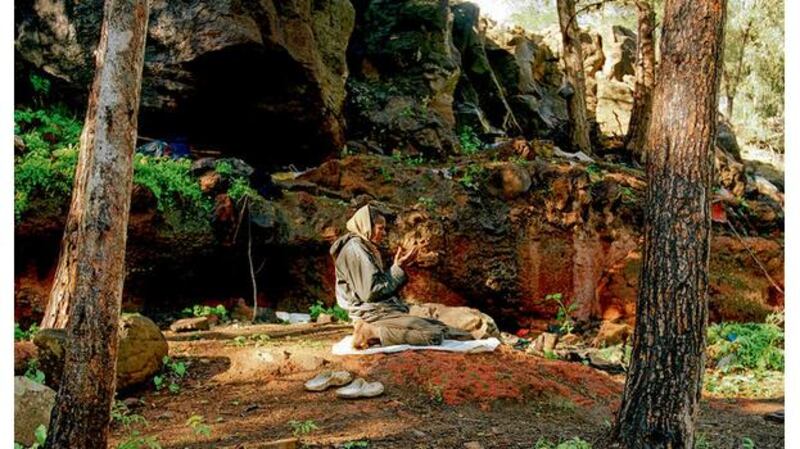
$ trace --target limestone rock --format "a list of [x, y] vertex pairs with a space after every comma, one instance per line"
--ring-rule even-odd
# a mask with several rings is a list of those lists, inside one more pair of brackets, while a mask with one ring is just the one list
[[56, 392], [47, 386], [39, 384], [23, 376], [14, 376], [14, 441], [27, 447], [36, 442], [35, 431], [40, 425], [49, 426], [51, 411], [55, 403]]

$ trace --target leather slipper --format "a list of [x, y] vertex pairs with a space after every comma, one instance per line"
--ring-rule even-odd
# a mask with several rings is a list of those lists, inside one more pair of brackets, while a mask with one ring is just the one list
[[367, 382], [362, 378], [358, 378], [349, 385], [336, 390], [336, 395], [341, 398], [345, 399], [368, 398], [379, 396], [384, 392], [384, 387], [382, 383], [378, 382]]
[[323, 371], [313, 378], [307, 381], [304, 385], [305, 389], [309, 391], [323, 391], [333, 386], [337, 387], [349, 384], [352, 381], [353, 377], [351, 373], [347, 371]]

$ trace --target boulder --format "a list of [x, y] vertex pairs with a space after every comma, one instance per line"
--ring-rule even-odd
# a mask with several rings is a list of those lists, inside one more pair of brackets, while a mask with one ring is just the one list
[[719, 186], [724, 188], [733, 195], [738, 198], [742, 198], [746, 191], [747, 181], [745, 174], [745, 168], [743, 164], [737, 161], [731, 155], [717, 147], [715, 151], [715, 158], [717, 182]]
[[161, 370], [164, 356], [168, 356], [168, 343], [156, 324], [147, 317], [137, 314], [124, 314], [120, 320], [120, 328], [117, 364], [117, 389], [121, 390], [128, 387], [146, 382]]
[[[240, 3], [223, 0], [202, 0], [186, 4], [160, 0], [151, 5], [141, 97], [140, 135], [157, 136], [164, 133], [186, 136], [192, 144], [223, 146], [259, 164], [316, 161], [340, 149], [344, 142], [342, 111], [347, 73], [345, 54], [356, 16], [349, 0], [272, 0]], [[15, 7], [15, 51], [22, 61], [63, 82], [75, 92], [86, 94], [94, 75], [94, 50], [98, 42], [103, 10], [103, 0], [92, 0], [75, 3], [35, 0]], [[268, 135], [271, 152], [262, 144]], [[275, 151], [291, 146], [292, 152]]]
[[56, 391], [44, 385], [39, 384], [23, 376], [14, 376], [14, 441], [26, 447], [33, 445], [36, 441], [35, 433], [37, 428], [43, 424], [46, 428], [49, 424], [51, 411], [55, 403]]
[[334, 317], [331, 315], [324, 313], [320, 313], [317, 318], [316, 321], [317, 324], [329, 324], [334, 322]]
[[716, 146], [720, 149], [734, 158], [738, 162], [742, 163], [741, 151], [735, 134], [730, 124], [721, 116], [717, 124]]
[[[161, 370], [163, 357], [168, 354], [168, 345], [163, 335], [156, 324], [148, 318], [137, 314], [124, 314], [120, 319], [119, 341], [117, 365], [117, 389], [121, 390], [134, 385], [144, 383]], [[41, 329], [34, 338], [34, 342], [38, 348], [40, 369], [44, 372], [47, 385], [57, 389], [63, 372], [64, 352], [68, 342], [65, 329]]]
[[209, 330], [211, 326], [211, 322], [208, 316], [203, 316], [199, 317], [195, 317], [185, 318], [177, 320], [170, 325], [170, 329], [174, 332], [188, 332]]

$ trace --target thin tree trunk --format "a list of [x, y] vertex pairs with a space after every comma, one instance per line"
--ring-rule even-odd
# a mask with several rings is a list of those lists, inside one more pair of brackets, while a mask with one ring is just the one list
[[50, 301], [60, 317], [68, 313], [66, 328], [69, 343], [66, 348], [63, 375], [53, 411], [46, 444], [47, 448], [105, 449], [107, 445], [109, 415], [115, 389], [118, 324], [125, 270], [125, 249], [132, 183], [132, 160], [137, 131], [137, 121], [144, 50], [149, 8], [147, 0], [107, 0], [97, 57], [97, 69], [88, 104], [71, 204], [62, 245], [56, 280]]
[[631, 362], [613, 437], [621, 447], [629, 449], [692, 449], [694, 444], [694, 425], [700, 399], [705, 360], [705, 337], [707, 322], [707, 291], [711, 223], [709, 203], [713, 176], [713, 142], [716, 130], [719, 82], [721, 70], [726, 0], [667, 0], [658, 79], [654, 93], [652, 116], [646, 140], [648, 185], [645, 222], [643, 263], [637, 300], [636, 323]]
[[568, 111], [571, 123], [570, 139], [574, 150], [579, 150], [591, 155], [590, 131], [587, 117], [586, 94], [586, 86], [583, 65], [583, 59], [579, 32], [575, 15], [575, 0], [557, 0], [557, 6], [563, 45], [562, 54], [565, 65], [565, 72], [566, 80], [571, 88], [571, 93], [567, 98]]
[[742, 39], [736, 59], [736, 67], [732, 76], [725, 76], [726, 106], [726, 115], [729, 120], [732, 120], [734, 109], [734, 102], [738, 89], [740, 82], [741, 84], [744, 67], [744, 55], [746, 47], [751, 37], [752, 23], [752, 18], [746, 25], [742, 35]]
[[638, 0], [634, 2], [637, 9], [638, 23], [637, 50], [637, 62], [635, 70], [635, 79], [632, 110], [628, 129], [625, 141], [626, 148], [640, 161], [645, 161], [645, 156], [642, 150], [644, 146], [652, 108], [652, 91], [655, 84], [655, 67], [656, 63], [654, 34], [655, 28], [655, 14], [651, 0]]

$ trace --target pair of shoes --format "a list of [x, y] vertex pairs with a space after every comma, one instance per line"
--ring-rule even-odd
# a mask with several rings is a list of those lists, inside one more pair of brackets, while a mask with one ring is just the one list
[[368, 382], [362, 378], [358, 378], [354, 380], [352, 374], [347, 371], [324, 371], [308, 381], [304, 384], [306, 390], [315, 392], [327, 390], [330, 387], [336, 387], [345, 386], [336, 390], [336, 396], [345, 399], [366, 398], [375, 397], [381, 395], [384, 391], [384, 387], [382, 383], [378, 382]]
[[358, 378], [347, 386], [337, 389], [336, 392], [337, 397], [345, 399], [368, 398], [379, 396], [384, 392], [384, 385], [380, 382], [368, 382], [362, 378]]

